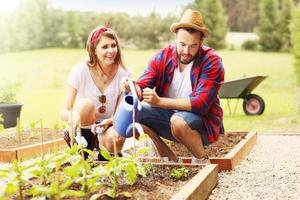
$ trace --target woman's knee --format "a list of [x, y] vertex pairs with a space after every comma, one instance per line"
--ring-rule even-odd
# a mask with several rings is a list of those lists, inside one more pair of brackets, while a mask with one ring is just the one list
[[117, 152], [120, 152], [122, 148], [125, 141], [125, 138], [118, 135], [112, 127], [110, 127], [104, 134], [98, 137], [99, 143], [100, 145], [105, 147], [109, 152], [113, 153], [114, 151], [114, 143], [116, 143]]
[[96, 121], [96, 110], [95, 106], [91, 100], [87, 99], [82, 99], [78, 104], [78, 111], [81, 125], [83, 126], [87, 126], [95, 123]]

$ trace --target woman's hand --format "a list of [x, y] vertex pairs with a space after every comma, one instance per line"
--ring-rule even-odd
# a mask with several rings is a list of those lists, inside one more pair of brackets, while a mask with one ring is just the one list
[[103, 132], [105, 132], [111, 125], [112, 127], [113, 122], [112, 118], [107, 118], [109, 119], [105, 119], [99, 124], [102, 128], [103, 126]]
[[96, 124], [92, 125], [91, 130], [93, 133], [97, 134], [101, 134], [105, 132], [111, 125], [112, 127], [113, 122], [112, 118], [107, 118], [109, 119], [104, 119], [100, 124]]
[[122, 92], [126, 92], [126, 93], [130, 92], [130, 88], [128, 82], [128, 78], [127, 77], [123, 77], [120, 82], [120, 87]]

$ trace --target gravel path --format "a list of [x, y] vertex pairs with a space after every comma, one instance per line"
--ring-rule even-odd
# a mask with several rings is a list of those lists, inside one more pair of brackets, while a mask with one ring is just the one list
[[209, 198], [210, 200], [219, 199], [295, 199], [300, 199], [300, 135], [296, 136], [270, 135], [259, 135], [258, 138], [257, 143], [252, 151], [240, 165], [235, 170], [219, 173], [219, 184], [213, 191]]

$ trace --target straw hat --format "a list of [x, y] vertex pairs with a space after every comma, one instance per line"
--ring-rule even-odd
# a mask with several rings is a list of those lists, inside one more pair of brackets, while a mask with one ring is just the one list
[[207, 28], [204, 26], [203, 22], [203, 18], [200, 12], [199, 11], [195, 11], [188, 9], [187, 9], [180, 20], [180, 22], [178, 23], [173, 23], [170, 28], [171, 32], [176, 33], [176, 30], [179, 28], [192, 28], [197, 30], [203, 33], [204, 37], [207, 37], [209, 33]]

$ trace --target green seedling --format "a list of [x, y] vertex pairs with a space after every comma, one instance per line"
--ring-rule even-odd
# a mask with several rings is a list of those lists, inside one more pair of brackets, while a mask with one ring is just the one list
[[32, 122], [29, 124], [29, 128], [28, 129], [30, 133], [30, 138], [34, 138], [34, 137], [38, 136], [39, 132], [37, 125], [38, 125], [39, 121], [35, 121], [37, 122]]
[[[65, 165], [68, 163], [72, 166], [81, 159], [78, 153], [78, 146], [74, 146], [69, 150], [64, 151], [60, 152], [57, 152], [53, 154], [48, 158], [43, 159], [40, 163], [39, 168], [32, 172], [34, 174], [42, 180], [46, 184], [35, 184], [29, 189], [28, 194], [35, 197], [45, 197], [49, 199], [54, 199], [58, 200], [67, 197], [82, 197], [84, 196], [83, 192], [70, 189], [71, 185], [74, 184], [74, 179], [66, 173], [64, 173], [64, 169], [66, 169]], [[73, 152], [77, 151], [77, 155]]]
[[180, 180], [186, 177], [187, 177], [189, 170], [187, 168], [183, 167], [178, 167], [180, 168], [172, 168], [170, 171], [170, 176], [171, 178], [176, 180]]
[[31, 181], [29, 180], [33, 177], [29, 172], [32, 165], [27, 165], [18, 161], [19, 160], [15, 160], [12, 164], [11, 166], [6, 169], [1, 169], [0, 172], [1, 183], [3, 184], [0, 186], [4, 188], [1, 194], [0, 195], [0, 200], [1, 198], [6, 199], [4, 198], [11, 199], [10, 196], [16, 196], [21, 200], [25, 198], [25, 189], [24, 189], [26, 185], [32, 185]]
[[110, 184], [111, 189], [106, 194], [111, 197], [114, 198], [122, 194], [125, 196], [130, 196], [130, 193], [126, 192], [122, 193], [119, 193], [119, 180], [122, 174], [123, 175], [125, 176], [126, 183], [132, 185], [136, 180], [139, 174], [140, 175], [145, 177], [146, 173], [144, 168], [142, 164], [138, 161], [137, 157], [133, 155], [134, 156], [123, 157], [111, 156], [109, 152], [104, 148], [102, 146], [101, 150], [101, 155], [102, 153], [103, 157], [110, 161], [105, 165], [105, 170], [107, 171], [107, 175], [110, 180], [111, 186]]

